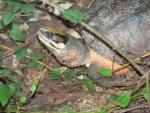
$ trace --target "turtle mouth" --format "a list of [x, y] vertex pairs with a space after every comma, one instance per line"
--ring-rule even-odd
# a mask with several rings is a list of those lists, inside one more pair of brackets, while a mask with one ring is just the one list
[[38, 34], [38, 37], [41, 42], [50, 49], [52, 48], [59, 49], [64, 49], [66, 45], [65, 46], [65, 42], [63, 38], [57, 36], [53, 33], [48, 31], [48, 30], [44, 28], [40, 28], [37, 34]]

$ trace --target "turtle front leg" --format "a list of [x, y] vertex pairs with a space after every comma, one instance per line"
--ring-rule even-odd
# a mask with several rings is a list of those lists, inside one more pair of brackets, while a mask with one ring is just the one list
[[96, 62], [92, 64], [91, 64], [88, 69], [88, 74], [89, 78], [90, 78], [98, 85], [102, 87], [108, 88], [113, 87], [123, 87], [132, 85], [132, 83], [126, 81], [126, 75], [125, 74], [121, 76], [117, 76], [113, 75], [115, 76], [109, 78], [103, 77], [98, 73], [98, 71], [100, 68], [96, 63]]
[[[132, 84], [128, 82], [128, 83], [126, 82], [125, 75], [128, 71], [129, 73], [129, 68], [126, 68], [119, 71], [115, 73], [114, 73], [113, 77], [108, 78], [104, 77], [98, 73], [99, 69], [101, 68], [105, 68], [112, 69], [112, 65], [114, 70], [115, 70], [120, 67], [122, 66], [120, 65], [116, 62], [114, 62], [110, 60], [105, 58], [99, 54], [98, 54], [92, 50], [91, 51], [89, 59], [89, 62], [87, 63], [88, 71], [88, 76], [93, 80], [100, 86], [105, 87], [115, 87], [128, 86]], [[122, 76], [117, 76], [120, 75]], [[93, 60], [90, 60], [91, 59]]]

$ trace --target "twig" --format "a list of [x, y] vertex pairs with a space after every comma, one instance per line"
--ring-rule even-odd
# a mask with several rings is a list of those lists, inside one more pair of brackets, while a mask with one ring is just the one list
[[[146, 88], [148, 92], [147, 91], [148, 95], [149, 97], [150, 95], [150, 89], [149, 80], [150, 76], [149, 78], [150, 74], [150, 70], [145, 74], [146, 82]], [[146, 99], [148, 104], [149, 110], [150, 108], [150, 100], [148, 99]]]
[[149, 107], [146, 105], [138, 105], [140, 106], [136, 106], [122, 110], [118, 110], [114, 112], [116, 113], [125, 113], [136, 109], [147, 108]]
[[[146, 81], [148, 84], [147, 86], [149, 86], [149, 78], [150, 74], [150, 70], [146, 73], [145, 74], [145, 75], [141, 77], [142, 78], [138, 81], [137, 86], [132, 93], [133, 94], [139, 90], [145, 83]], [[149, 92], [149, 87], [148, 90]], [[148, 103], [149, 103], [149, 102], [148, 101]]]
[[[148, 53], [144, 55], [140, 57], [139, 57], [134, 60], [135, 62], [145, 58], [150, 56], [150, 53]], [[128, 63], [126, 64], [125, 64], [119, 68], [113, 71], [113, 73], [114, 73], [124, 68], [125, 68], [131, 64]]]
[[[4, 59], [16, 53], [17, 51], [11, 48], [4, 45], [0, 45], [0, 47], [5, 49], [8, 50], [12, 51], [13, 52], [8, 52], [10, 53], [5, 55], [1, 58]], [[25, 43], [23, 46], [22, 44], [22, 48], [25, 48], [26, 47], [33, 42], [34, 42], [34, 39], [32, 39], [36, 34], [36, 33], [33, 34], [27, 38], [31, 39], [33, 40], [30, 41], [30, 43]], [[18, 50], [21, 51], [23, 49]]]
[[89, 3], [91, 4], [88, 4], [87, 8], [88, 8], [93, 4], [95, 0], [93, 0]]
[[[42, 65], [50, 70], [52, 70], [52, 68], [46, 64], [40, 61], [36, 61], [37, 63]], [[26, 56], [26, 58], [33, 60], [30, 56]]]
[[[52, 70], [52, 68], [46, 64], [40, 61], [36, 61], [37, 63], [42, 65], [50, 70]], [[6, 49], [11, 51], [14, 52], [15, 50], [4, 45], [1, 45], [0, 43], [0, 48]], [[27, 56], [25, 57], [31, 60], [34, 60], [29, 56]]]
[[[1, 45], [0, 43], [0, 48], [1, 48], [12, 51], [12, 52], [7, 55], [3, 56], [2, 59], [6, 58], [7, 57], [16, 53], [17, 51], [11, 48], [4, 45]], [[52, 70], [52, 68], [44, 63], [40, 61], [36, 61], [37, 63], [42, 65], [50, 70]], [[21, 47], [25, 47], [29, 45], [29, 43], [25, 44]], [[31, 60], [34, 60], [29, 56], [27, 56], [25, 57]], [[36, 34], [35, 32], [34, 34], [30, 36], [30, 38], [34, 37]], [[32, 42], [32, 41], [31, 40], [31, 42]]]

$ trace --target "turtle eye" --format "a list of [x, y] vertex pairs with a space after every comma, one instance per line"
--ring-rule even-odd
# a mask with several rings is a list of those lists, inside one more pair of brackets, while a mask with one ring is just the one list
[[41, 29], [38, 30], [45, 36], [45, 37], [49, 39], [53, 39], [54, 35], [54, 33], [47, 31], [41, 28]]
[[54, 33], [50, 32], [46, 32], [46, 37], [47, 35], [48, 39], [54, 39], [55, 36]]

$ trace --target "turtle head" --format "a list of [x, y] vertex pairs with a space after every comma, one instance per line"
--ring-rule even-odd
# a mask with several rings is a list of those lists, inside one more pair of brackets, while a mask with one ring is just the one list
[[43, 43], [46, 47], [46, 48], [50, 50], [50, 52], [51, 52], [55, 55], [57, 55], [61, 53], [61, 52], [65, 47], [65, 42], [62, 41], [64, 41], [63, 38], [61, 38], [57, 36], [52, 32], [51, 33], [48, 29], [44, 28], [40, 28], [38, 32], [38, 37], [41, 43]]
[[69, 67], [75, 67], [83, 65], [85, 65], [87, 58], [89, 54], [89, 49], [81, 39], [75, 38], [71, 36], [59, 35], [59, 36], [56, 34], [52, 32], [45, 28], [40, 28], [38, 32], [38, 37], [40, 41], [56, 58], [59, 62], [60, 63]]

